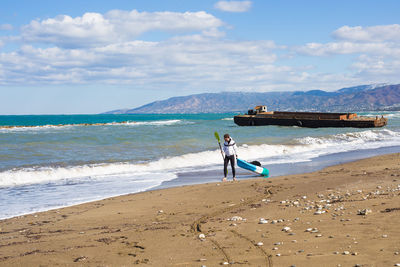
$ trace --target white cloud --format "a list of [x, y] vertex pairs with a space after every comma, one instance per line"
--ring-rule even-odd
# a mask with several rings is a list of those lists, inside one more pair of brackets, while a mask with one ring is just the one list
[[10, 24], [0, 24], [0, 30], [10, 31], [13, 30], [13, 26]]
[[338, 39], [343, 40], [354, 42], [377, 42], [394, 41], [392, 42], [400, 41], [400, 24], [393, 24], [391, 25], [381, 25], [377, 26], [365, 27], [358, 26], [354, 27], [344, 26], [340, 28], [333, 32], [333, 37]]
[[217, 9], [227, 12], [245, 12], [249, 11], [252, 5], [252, 2], [250, 1], [219, 1], [213, 6]]
[[159, 88], [170, 87], [173, 83], [175, 88], [203, 89], [223, 85], [233, 89], [246, 87], [250, 81], [263, 84], [266, 79], [275, 79], [279, 77], [278, 73], [289, 71], [281, 67], [273, 66], [277, 58], [273, 50], [280, 48], [272, 41], [246, 41], [238, 42], [205, 37], [206, 36], [188, 38], [174, 38], [158, 42], [135, 41], [121, 42], [95, 47], [68, 49], [56, 47], [48, 48], [37, 48], [27, 45], [14, 52], [0, 54], [0, 64], [5, 73], [0, 77], [0, 84], [38, 84], [42, 83], [57, 84], [86, 84], [90, 83], [129, 84], [146, 87], [155, 86]]
[[312, 56], [325, 56], [340, 55], [353, 54], [366, 53], [384, 55], [400, 55], [400, 45], [391, 43], [365, 43], [343, 42], [333, 42], [324, 44], [320, 43], [309, 43], [303, 46], [294, 49], [299, 53]]
[[[279, 90], [295, 90], [318, 88], [329, 90], [351, 85], [362, 84], [374, 77], [377, 82], [384, 82], [383, 78], [379, 77], [378, 73], [384, 73], [382, 69], [368, 67], [376, 64], [378, 57], [372, 58], [359, 58], [352, 66], [354, 73], [345, 71], [341, 73], [326, 73], [322, 70], [283, 65], [275, 51], [283, 48], [270, 41], [231, 41], [224, 39], [209, 38], [195, 35], [155, 42], [137, 40], [124, 42], [117, 42], [103, 46], [71, 49], [55, 47], [49, 48], [37, 48], [27, 45], [14, 52], [0, 53], [0, 85], [5, 85], [78, 84], [107, 84], [118, 85], [127, 84], [134, 90], [150, 90], [156, 88], [160, 90], [173, 90], [177, 95], [186, 90], [202, 92], [215, 88], [215, 90], [254, 90], [258, 91]], [[399, 73], [399, 63], [389, 63], [382, 58], [384, 68], [391, 68]], [[390, 83], [397, 75], [389, 72], [384, 75]]]
[[394, 83], [399, 83], [398, 74], [400, 71], [400, 57], [396, 58], [398, 59], [389, 60], [386, 58], [379, 56], [362, 55], [356, 59], [358, 60], [353, 63], [351, 67], [357, 71], [357, 76], [360, 76], [372, 78], [381, 82]]
[[400, 25], [395, 24], [393, 25], [383, 25], [367, 27], [358, 26], [354, 27], [344, 26], [333, 32], [332, 36], [338, 40], [336, 42], [322, 43], [309, 43], [300, 47], [293, 48], [296, 52], [302, 55], [321, 57], [329, 56], [334, 57], [338, 55], [355, 56], [350, 64], [348, 69], [343, 71], [349, 72], [348, 76], [361, 83], [400, 83], [398, 75], [400, 71]]
[[[226, 37], [223, 29], [224, 23], [219, 19], [205, 12], [146, 12], [113, 10], [105, 14], [89, 13], [74, 18], [65, 15], [43, 20], [36, 20], [21, 28], [21, 35], [0, 39], [5, 43], [19, 40], [25, 42], [21, 47], [10, 52], [0, 52], [0, 86], [17, 85], [29, 85], [33, 87], [45, 84], [73, 85], [78, 84], [109, 84], [116, 85], [127, 84], [134, 90], [149, 90], [154, 89], [178, 91], [188, 89], [192, 92], [208, 90], [247, 90], [268, 91], [266, 90], [336, 89], [346, 86], [369, 83], [372, 77], [378, 82], [387, 82], [397, 79], [400, 68], [400, 44], [387, 34], [381, 42], [367, 42], [368, 38], [357, 37], [357, 41], [345, 39], [343, 27], [334, 32], [338, 41], [326, 43], [309, 43], [300, 47], [292, 48], [277, 45], [274, 41], [233, 41]], [[354, 55], [353, 62], [339, 73], [326, 73], [317, 66], [310, 68], [310, 63], [305, 56], [319, 56]], [[141, 40], [141, 35], [153, 31], [168, 33], [162, 40], [152, 41]], [[372, 32], [371, 27], [358, 30]], [[299, 53], [304, 57], [298, 62]], [[381, 77], [385, 77], [388, 81], [381, 81]]]
[[88, 47], [109, 44], [115, 42], [128, 41], [133, 40], [142, 34], [151, 31], [159, 31], [176, 33], [187, 32], [203, 32], [208, 35], [218, 33], [218, 27], [222, 27], [223, 23], [212, 15], [202, 11], [181, 13], [175, 12], [139, 12], [135, 10], [130, 11], [114, 10], [103, 15], [98, 13], [86, 13], [81, 17], [74, 18], [64, 15], [40, 21], [40, 20], [33, 21], [28, 25], [22, 27], [21, 37], [26, 42], [38, 42], [52, 44], [62, 47]]
[[357, 26], [355, 27], [344, 26], [334, 31], [331, 35], [338, 41], [326, 43], [308, 43], [302, 46], [294, 48], [295, 51], [301, 54], [315, 56], [349, 55], [354, 54], [364, 54], [387, 57], [400, 57], [400, 25], [396, 24], [391, 25], [385, 25], [366, 27]]

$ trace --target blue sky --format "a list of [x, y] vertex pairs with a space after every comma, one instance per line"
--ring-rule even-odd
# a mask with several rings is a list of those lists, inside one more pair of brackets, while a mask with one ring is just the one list
[[394, 84], [400, 83], [400, 29], [399, 20], [400, 0], [307, 1], [290, 0], [272, 1], [261, 0], [243, 1], [148, 0], [144, 1], [125, 0], [47, 1], [41, 0], [33, 1], [3, 0], [0, 12], [0, 93], [1, 97], [0, 114], [73, 114], [96, 113], [122, 108], [132, 108], [154, 101], [176, 96], [208, 92], [237, 91], [287, 91], [320, 89], [328, 91], [361, 84], [387, 83]]

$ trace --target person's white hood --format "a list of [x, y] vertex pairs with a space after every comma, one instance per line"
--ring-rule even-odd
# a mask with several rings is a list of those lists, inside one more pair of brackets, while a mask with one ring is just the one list
[[229, 142], [225, 141], [223, 145], [223, 150], [226, 156], [230, 156], [238, 154], [237, 153], [237, 147], [235, 142], [231, 137]]

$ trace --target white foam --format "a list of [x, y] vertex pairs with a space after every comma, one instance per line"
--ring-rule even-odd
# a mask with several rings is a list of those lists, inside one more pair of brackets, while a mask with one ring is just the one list
[[134, 126], [139, 126], [143, 125], [152, 126], [167, 126], [177, 124], [189, 124], [194, 122], [185, 121], [181, 120], [161, 120], [159, 121], [143, 121], [129, 122], [125, 125]]
[[373, 118], [377, 116], [380, 117], [382, 116], [386, 118], [400, 118], [400, 111], [386, 111], [382, 112], [375, 113], [361, 114], [360, 116], [374, 117]]
[[[152, 172], [151, 164], [140, 164], [118, 163], [112, 164], [96, 164], [66, 167], [48, 167], [30, 168], [16, 169], [3, 172], [0, 173], [0, 186], [4, 187], [51, 182], [56, 182], [67, 183], [75, 179], [80, 180], [84, 179], [99, 180], [113, 176], [121, 178], [125, 177], [137, 177], [137, 179], [150, 173], [153, 173], [157, 171], [156, 169]], [[167, 175], [158, 176], [161, 183], [164, 179], [170, 179], [171, 175]]]
[[94, 126], [152, 126], [168, 126], [176, 124], [189, 124], [194, 122], [179, 120], [158, 120], [156, 121], [129, 121], [121, 122], [99, 123], [92, 123], [84, 124], [86, 123], [74, 124], [52, 125], [28, 126], [0, 126], [0, 133], [15, 132], [33, 131], [50, 130], [48, 129], [55, 130], [75, 127]]
[[400, 118], [400, 110], [399, 112], [395, 112], [386, 114], [382, 114], [385, 116], [383, 117], [394, 118]]
[[[178, 172], [202, 169], [214, 167], [221, 163], [221, 155], [219, 150], [210, 150], [197, 153], [190, 153], [179, 156], [163, 158], [149, 163], [128, 163], [96, 164], [68, 167], [55, 167], [26, 168], [6, 171], [0, 173], [0, 186], [4, 187], [49, 182], [60, 181], [63, 183], [69, 179], [86, 179], [101, 180], [111, 176], [120, 177], [128, 177], [138, 179], [143, 176], [149, 177], [154, 173], [156, 180], [160, 182], [171, 179]], [[381, 130], [369, 130], [358, 132], [353, 132], [323, 137], [307, 137], [296, 139], [292, 144], [268, 145], [270, 144], [252, 145], [243, 145], [239, 146], [239, 158], [246, 160], [263, 160], [263, 164], [309, 161], [313, 158], [323, 155], [342, 152], [392, 146], [400, 146], [400, 132], [385, 129]]]
[[[165, 173], [154, 173], [147, 175], [142, 175], [140, 179], [128, 179], [132, 177], [116, 176], [109, 176], [106, 180], [99, 183], [90, 183], [90, 186], [78, 186], [58, 187], [51, 187], [55, 190], [49, 190], [49, 187], [36, 187], [35, 190], [27, 190], [25, 193], [18, 196], [18, 201], [11, 197], [4, 196], [5, 202], [0, 203], [0, 219], [4, 219], [17, 216], [64, 207], [121, 195], [145, 191], [155, 187], [161, 184], [162, 180], [154, 178], [162, 175], [166, 177]], [[169, 174], [168, 180], [176, 178], [174, 174]], [[7, 194], [7, 191], [1, 192]], [[126, 179], [122, 181], [125, 177]]]
[[76, 126], [72, 124], [68, 124], [66, 125], [51, 125], [31, 126], [12, 126], [5, 128], [4, 126], [0, 126], [0, 133], [16, 132], [35, 131], [50, 130], [48, 129], [55, 130], [69, 128]]

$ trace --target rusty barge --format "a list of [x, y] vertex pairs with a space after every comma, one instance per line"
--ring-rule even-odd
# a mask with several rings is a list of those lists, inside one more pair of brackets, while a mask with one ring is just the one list
[[272, 111], [268, 112], [266, 106], [257, 106], [255, 109], [249, 110], [247, 114], [234, 116], [234, 122], [240, 126], [263, 126], [267, 125], [290, 126], [307, 127], [311, 128], [328, 127], [348, 127], [361, 128], [382, 127], [388, 124], [387, 123], [388, 119], [383, 117], [373, 117], [359, 116], [355, 113], [329, 113], [307, 112], [294, 112]]

